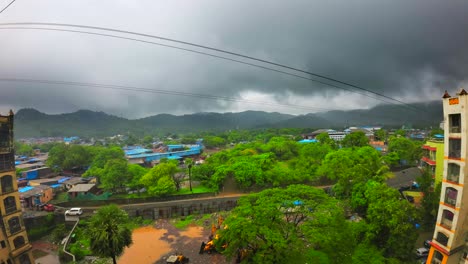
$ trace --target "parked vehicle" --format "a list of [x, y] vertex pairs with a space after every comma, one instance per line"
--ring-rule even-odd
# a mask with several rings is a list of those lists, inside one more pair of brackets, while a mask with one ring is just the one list
[[428, 239], [429, 240], [425, 240], [424, 243], [424, 247], [429, 248], [431, 247], [431, 244], [430, 244], [432, 240]]
[[51, 204], [44, 204], [41, 206], [41, 210], [43, 210], [49, 212], [54, 212], [55, 210], [55, 206]]
[[422, 247], [424, 248], [418, 248], [416, 251], [416, 255], [418, 258], [427, 257], [429, 252], [429, 249]]
[[65, 215], [75, 216], [79, 215], [78, 216], [82, 214], [83, 213], [81, 208], [72, 208], [68, 210], [65, 213]]

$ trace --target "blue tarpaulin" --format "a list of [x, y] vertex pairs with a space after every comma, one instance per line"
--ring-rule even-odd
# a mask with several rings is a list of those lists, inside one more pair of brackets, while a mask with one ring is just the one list
[[173, 155], [168, 157], [167, 158], [171, 160], [178, 159], [182, 159], [182, 157], [177, 155]]
[[55, 188], [59, 188], [62, 187], [62, 184], [54, 184], [50, 186], [55, 189]]
[[304, 139], [297, 142], [301, 143], [314, 143], [319, 142], [315, 139]]
[[67, 177], [63, 178], [59, 180], [58, 179], [58, 183], [64, 183], [62, 182], [66, 181], [70, 179], [70, 177]]
[[27, 192], [28, 191], [34, 189], [34, 187], [28, 186], [20, 188], [17, 190], [21, 193]]
[[27, 180], [37, 179], [38, 177], [38, 172], [37, 170], [34, 170], [26, 172], [26, 176]]

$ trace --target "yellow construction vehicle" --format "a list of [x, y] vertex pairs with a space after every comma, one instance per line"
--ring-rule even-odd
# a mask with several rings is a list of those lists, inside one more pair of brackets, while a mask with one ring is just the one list
[[[217, 232], [222, 226], [224, 220], [222, 216], [218, 216], [217, 223], [218, 224], [213, 223], [211, 229], [211, 233], [209, 237], [209, 241], [207, 243], [203, 242], [201, 244], [199, 254], [207, 253], [210, 254], [214, 252], [216, 252], [216, 248], [214, 244], [214, 241], [219, 239], [219, 234], [217, 234]], [[223, 248], [227, 247], [223, 244]]]

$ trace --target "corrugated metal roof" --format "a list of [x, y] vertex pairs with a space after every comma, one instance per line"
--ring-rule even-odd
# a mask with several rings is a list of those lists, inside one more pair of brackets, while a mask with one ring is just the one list
[[94, 184], [78, 184], [74, 186], [67, 192], [86, 192], [88, 191], [96, 185]]

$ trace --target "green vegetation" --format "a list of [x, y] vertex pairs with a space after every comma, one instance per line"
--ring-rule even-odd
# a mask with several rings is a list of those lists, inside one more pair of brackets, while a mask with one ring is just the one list
[[116, 264], [116, 257], [120, 256], [123, 252], [124, 248], [132, 244], [132, 238], [131, 229], [126, 226], [130, 223], [127, 213], [119, 208], [115, 205], [108, 205], [110, 206], [101, 207], [91, 219], [87, 230], [90, 242], [89, 246], [93, 253], [103, 257], [110, 257], [113, 259], [113, 263]]

